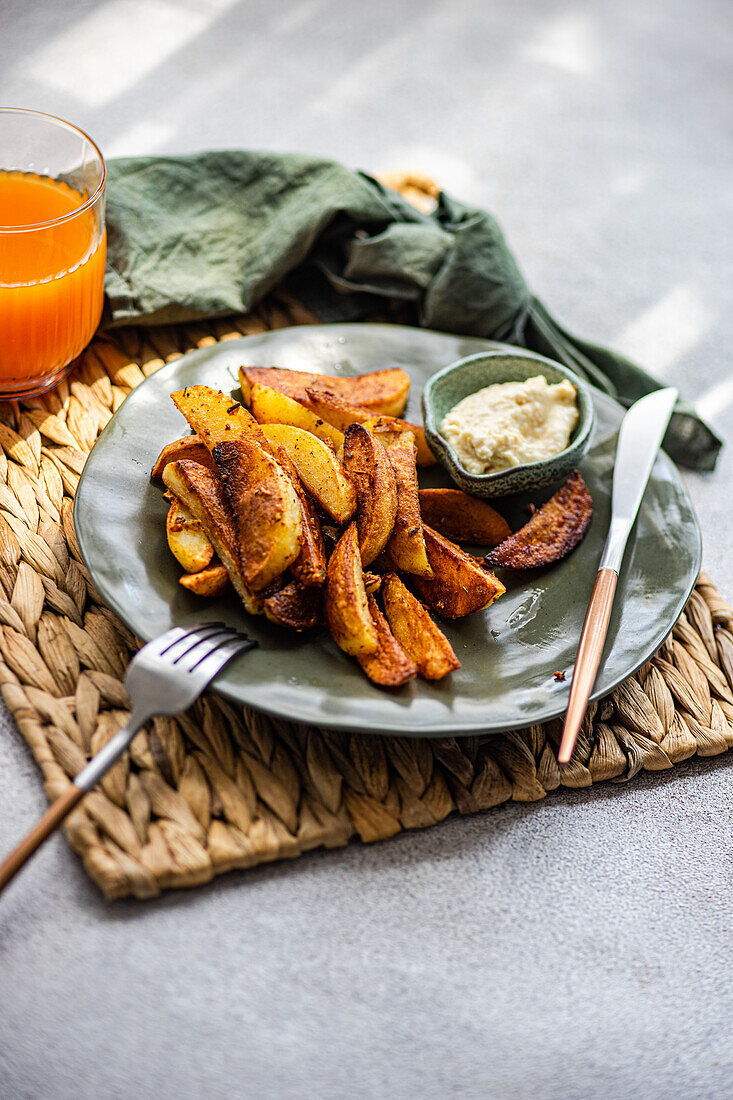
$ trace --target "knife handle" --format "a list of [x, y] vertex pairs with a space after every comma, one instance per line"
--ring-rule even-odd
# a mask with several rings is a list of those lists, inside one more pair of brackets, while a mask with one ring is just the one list
[[603, 568], [598, 571], [582, 629], [572, 681], [570, 695], [557, 762], [565, 764], [570, 761], [595, 681], [606, 637], [618, 579], [617, 571], [609, 568]]

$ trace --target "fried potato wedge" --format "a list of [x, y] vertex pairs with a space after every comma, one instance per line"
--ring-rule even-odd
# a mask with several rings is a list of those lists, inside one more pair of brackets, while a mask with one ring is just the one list
[[283, 447], [294, 466], [305, 488], [335, 521], [340, 524], [345, 523], [353, 514], [356, 507], [356, 494], [354, 486], [341, 464], [326, 443], [309, 432], [295, 426], [282, 424], [263, 424], [261, 428], [272, 448]]
[[382, 416], [370, 418], [364, 421], [364, 425], [371, 433], [376, 435], [386, 443], [390, 440], [403, 434], [413, 433], [417, 452], [416, 460], [419, 467], [435, 465], [437, 461], [426, 440], [423, 427], [401, 419]]
[[522, 528], [493, 549], [486, 557], [486, 563], [493, 567], [499, 566], [517, 570], [533, 569], [559, 561], [570, 553], [582, 539], [589, 526], [593, 512], [591, 496], [579, 472], [575, 470], [563, 485], [532, 517]]
[[325, 581], [327, 561], [323, 536], [320, 521], [313, 502], [304, 489], [294, 465], [283, 447], [277, 447], [275, 456], [281, 467], [290, 476], [300, 503], [302, 524], [301, 545], [299, 554], [289, 569], [296, 582], [305, 587], [322, 586]]
[[206, 568], [214, 555], [213, 545], [203, 529], [201, 522], [194, 517], [190, 511], [181, 501], [176, 499], [171, 505], [167, 516], [166, 525], [167, 540], [170, 549], [187, 574], [195, 574]]
[[423, 576], [431, 576], [432, 572], [427, 556], [418, 497], [417, 477], [415, 459], [415, 448], [412, 433], [404, 433], [392, 441], [387, 449], [387, 456], [394, 472], [397, 494], [397, 508], [394, 527], [386, 548], [388, 556], [396, 568], [402, 571]]
[[428, 558], [434, 574], [432, 578], [413, 576], [409, 579], [420, 598], [426, 605], [446, 618], [461, 618], [487, 607], [505, 592], [505, 588], [492, 573], [487, 570], [476, 560], [452, 542], [425, 525], [424, 532]]
[[397, 513], [397, 489], [395, 475], [385, 449], [362, 425], [352, 424], [345, 433], [343, 463], [347, 474], [355, 486], [357, 503], [356, 518], [359, 535], [362, 564], [367, 567], [381, 553], [389, 540], [393, 530]]
[[408, 432], [413, 434], [418, 453], [418, 466], [435, 464], [436, 460], [425, 439], [424, 429], [420, 426], [398, 418], [384, 415], [375, 415], [371, 410], [351, 403], [331, 390], [327, 386], [317, 383], [306, 387], [307, 402], [310, 409], [325, 421], [344, 432], [351, 423], [362, 423], [372, 432], [391, 437]]
[[161, 451], [151, 471], [151, 478], [162, 478], [163, 470], [167, 463], [179, 459], [189, 459], [213, 469], [214, 465], [209, 452], [197, 435], [189, 435], [168, 444]]
[[392, 633], [373, 596], [367, 596], [369, 612], [375, 625], [377, 636], [377, 649], [373, 654], [357, 658], [360, 665], [370, 680], [380, 686], [394, 688], [399, 687], [416, 676], [418, 670], [416, 665], [407, 654]]
[[406, 405], [410, 387], [410, 379], [406, 372], [398, 368], [389, 368], [351, 377], [337, 377], [280, 368], [240, 367], [239, 372], [240, 383], [245, 402], [249, 404], [251, 383], [259, 382], [307, 404], [306, 388], [310, 385], [325, 385], [334, 393], [350, 403], [368, 410], [374, 415], [400, 416]]
[[322, 590], [314, 587], [303, 587], [295, 582], [290, 582], [264, 600], [264, 611], [267, 618], [274, 623], [298, 632], [313, 628], [322, 622], [323, 602]]
[[363, 577], [357, 526], [352, 522], [334, 549], [328, 564], [324, 601], [326, 620], [333, 639], [343, 651], [357, 658], [366, 657], [376, 652], [378, 645], [377, 628], [369, 610]]
[[336, 393], [325, 384], [316, 382], [306, 387], [304, 400], [313, 412], [343, 433], [352, 423], [361, 423], [375, 416], [372, 411], [353, 403]]
[[307, 431], [330, 444], [338, 451], [343, 446], [343, 432], [321, 418], [307, 407], [291, 397], [259, 382], [251, 384], [249, 393], [251, 413], [260, 424], [271, 423], [289, 424]]
[[237, 525], [220, 477], [208, 468], [190, 460], [175, 460], [164, 467], [163, 478], [166, 485], [189, 509], [195, 518], [199, 520], [213, 545], [247, 611], [253, 615], [262, 613], [262, 600], [246, 585], [239, 563], [239, 555]]
[[233, 439], [252, 439], [268, 452], [269, 446], [258, 423], [249, 411], [225, 393], [204, 385], [196, 385], [172, 393], [171, 398], [200, 440], [211, 453], [218, 443]]
[[211, 598], [223, 595], [231, 588], [231, 581], [225, 566], [221, 564], [216, 564], [194, 574], [185, 574], [179, 578], [179, 583], [190, 591], [199, 596]]
[[486, 502], [457, 489], [445, 488], [420, 489], [418, 493], [420, 509], [423, 521], [444, 536], [458, 542], [467, 542], [475, 545], [496, 546], [511, 535], [511, 530], [505, 519]]
[[212, 452], [237, 524], [239, 539], [239, 560], [244, 581], [250, 589], [256, 592], [266, 587], [296, 560], [300, 552], [303, 526], [301, 503], [290, 475], [282, 468], [272, 455], [265, 451], [250, 437], [218, 443]]
[[433, 621], [425, 607], [405, 586], [396, 574], [391, 573], [384, 576], [381, 591], [386, 617], [393, 635], [407, 655], [415, 663], [419, 675], [426, 680], [439, 680], [460, 667], [460, 663], [445, 635]]

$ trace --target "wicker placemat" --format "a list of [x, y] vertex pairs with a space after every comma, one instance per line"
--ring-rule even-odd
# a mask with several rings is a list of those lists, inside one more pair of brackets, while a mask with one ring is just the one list
[[[631, 780], [640, 770], [663, 770], [693, 755], [714, 756], [733, 746], [733, 612], [704, 574], [674, 632], [651, 662], [588, 713], [573, 763], [561, 772], [556, 764], [559, 722], [488, 738], [415, 740], [334, 733], [273, 720], [207, 696], [179, 719], [159, 718], [137, 737], [130, 752], [68, 819], [67, 835], [94, 881], [108, 897], [151, 897], [164, 888], [202, 884], [218, 873], [347, 843], [355, 835], [367, 842], [387, 838], [402, 830], [433, 825], [454, 812], [474, 813], [510, 800], [535, 801], [561, 786], [584, 787], [603, 780]], [[317, 320], [286, 295], [275, 295], [251, 314], [237, 320], [177, 328], [125, 330], [119, 337], [94, 341], [74, 374], [49, 395], [0, 407], [0, 681], [2, 693], [42, 771], [48, 798], [57, 798], [86, 761], [125, 722], [128, 701], [121, 681], [136, 640], [101, 600], [81, 559], [73, 528], [72, 503], [79, 475], [97, 436], [130, 391], [149, 374], [186, 350], [260, 331]]]

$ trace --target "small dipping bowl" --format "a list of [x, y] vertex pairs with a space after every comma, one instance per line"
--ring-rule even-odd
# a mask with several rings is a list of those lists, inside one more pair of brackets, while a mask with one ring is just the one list
[[[456, 361], [433, 375], [424, 386], [422, 404], [426, 440], [438, 460], [449, 472], [459, 488], [475, 496], [490, 498], [530, 491], [562, 481], [576, 468], [590, 444], [595, 415], [588, 385], [570, 370], [553, 361], [533, 353], [496, 351], [477, 353]], [[439, 428], [446, 414], [464, 398], [490, 385], [511, 382], [522, 382], [542, 374], [551, 385], [568, 379], [576, 389], [579, 419], [566, 448], [557, 454], [545, 459], [490, 473], [476, 474], [466, 470], [453, 448], [440, 433]]]

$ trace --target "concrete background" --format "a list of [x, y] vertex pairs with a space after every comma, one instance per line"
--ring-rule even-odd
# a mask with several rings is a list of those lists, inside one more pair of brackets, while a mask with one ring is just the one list
[[[514, 805], [371, 848], [358, 847], [227, 877], [212, 885], [147, 903], [104, 904], [61, 839], [54, 840], [2, 900], [0, 922], [0, 1094], [7, 1098], [380, 1097], [728, 1097], [733, 1090], [733, 949], [730, 932], [733, 769], [725, 756], [619, 786], [553, 796], [539, 806]], [[107, 155], [239, 146], [317, 151], [372, 170], [414, 167], [433, 173], [448, 189], [497, 213], [534, 289], [569, 329], [624, 350], [693, 399], [724, 435], [733, 421], [732, 91], [733, 19], [729, 0], [422, 0], [239, 2], [235, 0], [0, 0], [0, 101], [65, 115], [93, 134]], [[0, 851], [17, 841], [45, 807], [41, 786], [29, 753], [7, 718], [0, 732]], [[686, 476], [705, 532], [707, 569], [726, 594], [733, 596], [732, 447], [713, 476]]]

